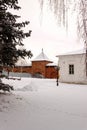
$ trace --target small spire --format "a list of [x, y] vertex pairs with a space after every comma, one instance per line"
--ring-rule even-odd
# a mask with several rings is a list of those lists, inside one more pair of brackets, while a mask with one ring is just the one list
[[43, 47], [42, 49], [42, 54], [43, 52]]

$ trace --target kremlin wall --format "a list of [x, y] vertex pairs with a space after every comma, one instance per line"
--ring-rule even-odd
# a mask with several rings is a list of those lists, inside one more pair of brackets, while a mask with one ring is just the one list
[[33, 76], [31, 77], [37, 77], [37, 75], [43, 76], [41, 77], [44, 78], [56, 78], [58, 73], [57, 74], [57, 70], [55, 68], [58, 66], [56, 64], [49, 60], [49, 58], [44, 54], [43, 49], [42, 51], [35, 59], [31, 61], [31, 65], [26, 64], [25, 62], [20, 61], [20, 63], [17, 63], [15, 67], [13, 68], [8, 69], [11, 71], [9, 72], [13, 72], [18, 73], [16, 72], [21, 73], [29, 73]]

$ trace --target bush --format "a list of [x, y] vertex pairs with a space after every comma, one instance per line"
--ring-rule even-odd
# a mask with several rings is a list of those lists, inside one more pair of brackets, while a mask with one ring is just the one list
[[8, 91], [9, 92], [12, 90], [14, 90], [13, 86], [7, 85], [9, 84], [5, 84], [0, 81], [0, 90], [3, 90], [4, 92]]

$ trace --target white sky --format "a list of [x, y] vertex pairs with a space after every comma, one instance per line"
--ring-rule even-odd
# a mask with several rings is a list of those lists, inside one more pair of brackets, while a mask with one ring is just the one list
[[25, 48], [26, 48], [32, 51], [33, 55], [33, 59], [35, 57], [41, 52], [42, 48], [43, 48], [46, 55], [51, 59], [55, 61], [57, 60], [56, 55], [60, 54], [58, 53], [63, 53], [71, 51], [76, 50], [83, 47], [83, 45], [82, 43], [78, 43], [78, 41], [76, 37], [75, 30], [74, 20], [72, 19], [73, 17], [70, 19], [71, 27], [69, 30], [69, 36], [66, 36], [66, 34], [64, 30], [58, 27], [57, 23], [53, 15], [50, 11], [49, 9], [44, 8], [44, 13], [41, 15], [40, 7], [38, 3], [38, 0], [22, 0], [18, 2], [20, 3], [19, 4], [22, 8], [20, 13], [18, 12], [21, 16], [24, 21], [27, 20], [31, 21], [30, 22], [29, 26], [27, 28], [32, 30], [32, 32], [31, 37], [28, 38], [24, 40]]

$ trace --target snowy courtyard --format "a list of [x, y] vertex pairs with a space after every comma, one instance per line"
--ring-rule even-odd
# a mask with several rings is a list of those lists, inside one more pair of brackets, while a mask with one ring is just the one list
[[15, 90], [9, 93], [7, 92], [5, 93], [1, 92], [0, 95], [0, 130], [87, 130], [87, 85], [77, 85], [71, 84], [59, 83], [59, 86], [56, 86], [56, 79], [45, 79], [27, 78], [22, 78], [21, 80], [3, 79], [3, 82], [8, 84], [13, 85]]

